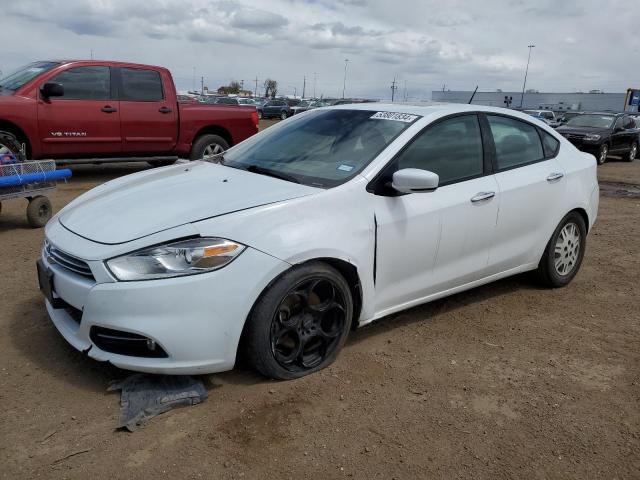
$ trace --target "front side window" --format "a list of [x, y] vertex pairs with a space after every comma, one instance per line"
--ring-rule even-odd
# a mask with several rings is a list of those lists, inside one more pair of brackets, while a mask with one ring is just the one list
[[20, 88], [38, 76], [60, 65], [58, 62], [35, 62], [17, 69], [0, 79], [0, 89], [10, 90], [14, 91]]
[[416, 139], [396, 158], [394, 170], [413, 168], [431, 171], [439, 175], [441, 186], [458, 181], [479, 176], [483, 174], [483, 148], [479, 122], [476, 115], [464, 115], [441, 121], [418, 135]]
[[162, 101], [164, 97], [161, 78], [159, 72], [152, 70], [125, 68], [120, 68], [121, 86], [120, 99], [126, 101], [140, 101], [145, 102]]
[[106, 100], [111, 98], [111, 91], [110, 68], [105, 66], [85, 66], [68, 69], [64, 71], [52, 78], [49, 82], [54, 83], [60, 83], [64, 89], [64, 95], [58, 98], [65, 100]]
[[487, 115], [488, 120], [495, 145], [498, 169], [507, 169], [541, 160], [544, 158], [543, 148], [536, 127], [522, 121], [508, 117], [491, 115]]
[[224, 165], [280, 177], [304, 184], [326, 188], [339, 185], [354, 177], [372, 161], [401, 133], [420, 117], [416, 115], [405, 115], [402, 121], [383, 118], [376, 111], [354, 110], [312, 110], [302, 115], [297, 115], [275, 128], [269, 128], [225, 152], [223, 160]]

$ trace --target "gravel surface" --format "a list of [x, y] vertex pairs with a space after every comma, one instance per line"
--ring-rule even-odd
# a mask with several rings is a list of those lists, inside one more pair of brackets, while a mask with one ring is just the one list
[[[203, 377], [210, 398], [202, 405], [163, 414], [134, 434], [114, 430], [119, 408], [119, 395], [105, 392], [110, 380], [126, 377], [128, 373], [86, 358], [65, 343], [48, 319], [36, 284], [35, 265], [44, 231], [27, 228], [23, 201], [5, 202], [0, 219], [0, 263], [3, 267], [0, 316], [0, 478], [185, 478], [246, 479], [357, 478], [367, 479], [460, 478], [548, 478], [605, 479], [640, 478], [640, 198], [602, 195], [598, 222], [590, 235], [583, 268], [570, 287], [554, 290], [540, 288], [526, 276], [515, 277], [397, 314], [352, 333], [336, 363], [321, 373], [290, 382], [268, 381], [241, 367], [231, 372]], [[73, 167], [74, 178], [51, 195], [56, 211], [85, 190], [112, 178], [146, 168], [135, 165]], [[610, 162], [599, 168], [602, 181], [640, 185], [640, 163]]]

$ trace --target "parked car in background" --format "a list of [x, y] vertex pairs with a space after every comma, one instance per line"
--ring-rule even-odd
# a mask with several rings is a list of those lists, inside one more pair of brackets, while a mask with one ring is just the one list
[[434, 106], [365, 104], [316, 109], [264, 130], [213, 161], [140, 172], [102, 185], [75, 199], [48, 223], [37, 272], [48, 315], [65, 340], [88, 356], [126, 369], [157, 373], [200, 374], [230, 370], [241, 353], [262, 375], [287, 380], [316, 372], [334, 361], [352, 329], [402, 310], [525, 271], [535, 271], [547, 287], [567, 286], [581, 267], [588, 234], [597, 216], [599, 196], [594, 157], [578, 151], [551, 128], [515, 111], [474, 105], [445, 104]]
[[198, 103], [199, 100], [195, 96], [182, 94], [178, 94], [177, 96], [177, 100], [178, 102], [191, 103]]
[[169, 71], [162, 67], [110, 61], [40, 61], [28, 65], [0, 79], [0, 131], [13, 137], [22, 145], [28, 159], [48, 158], [61, 159], [66, 163], [86, 163], [122, 161], [148, 161], [154, 165], [171, 164], [179, 157], [199, 159], [211, 153], [223, 151], [256, 133], [258, 129], [257, 114], [246, 109], [230, 109], [178, 100], [172, 77]]
[[562, 125], [566, 123], [571, 119], [577, 116], [582, 114], [584, 112], [572, 111], [564, 111], [566, 112], [561, 112], [558, 117], [558, 122]]
[[595, 155], [599, 164], [604, 164], [609, 154], [622, 155], [627, 161], [634, 161], [637, 155], [640, 141], [640, 132], [634, 120], [629, 114], [623, 113], [618, 114], [612, 113], [582, 113], [571, 118], [564, 124], [557, 128], [558, 132], [566, 138], [579, 149]]
[[554, 128], [558, 127], [560, 124], [554, 112], [549, 110], [523, 110], [523, 112], [528, 114], [534, 117], [539, 119]]
[[270, 118], [277, 117], [283, 119], [283, 120], [287, 118], [291, 115], [291, 108], [285, 100], [279, 99], [271, 99], [257, 106], [258, 118]]
[[318, 100], [303, 100], [298, 105], [291, 108], [291, 113], [292, 115], [317, 108], [328, 106], [328, 103]]

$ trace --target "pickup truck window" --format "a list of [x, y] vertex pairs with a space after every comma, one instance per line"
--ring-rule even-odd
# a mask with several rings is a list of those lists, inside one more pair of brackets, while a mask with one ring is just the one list
[[58, 66], [59, 62], [50, 62], [42, 61], [40, 62], [35, 62], [22, 67], [10, 73], [6, 76], [0, 79], [0, 88], [10, 90], [17, 90], [36, 77]]
[[64, 91], [64, 95], [59, 99], [68, 100], [106, 100], [111, 98], [110, 68], [105, 66], [85, 66], [68, 69], [64, 71], [52, 78], [49, 82], [62, 84]]
[[160, 101], [164, 99], [163, 88], [161, 78], [159, 72], [152, 70], [125, 68], [120, 68], [121, 84], [121, 88], [120, 99], [126, 101], [144, 101], [149, 102]]

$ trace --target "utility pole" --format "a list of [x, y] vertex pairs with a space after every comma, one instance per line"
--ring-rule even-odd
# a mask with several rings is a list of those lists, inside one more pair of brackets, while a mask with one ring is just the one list
[[201, 76], [201, 95], [204, 95], [204, 76]]
[[241, 91], [244, 90], [244, 80], [241, 80], [240, 83], [240, 89]]
[[529, 65], [531, 56], [531, 52], [532, 48], [535, 48], [535, 45], [531, 44], [527, 46], [529, 50], [528, 58], [523, 85], [522, 93], [521, 98], [520, 107], [522, 110], [523, 104], [523, 100], [525, 91], [528, 72]]
[[314, 75], [313, 92], [313, 97], [316, 98], [316, 86], [317, 76], [317, 72], [314, 72], [313, 75]]
[[343, 100], [345, 98], [346, 82], [347, 71], [347, 67], [349, 60], [350, 59], [345, 59], [344, 77], [343, 84], [343, 91], [342, 96]]
[[407, 82], [405, 79], [404, 84], [404, 88], [403, 101], [406, 102], [407, 102]]
[[396, 84], [396, 79], [395, 76], [391, 86], [392, 96], [391, 101], [394, 102], [395, 93], [398, 88], [398, 87]]
[[193, 78], [192, 91], [196, 91], [196, 68], [197, 67], [193, 66]]
[[300, 98], [304, 99], [305, 98], [306, 86], [306, 76], [307, 75], [303, 76], [303, 86], [302, 97]]
[[254, 97], [257, 97], [258, 82], [258, 78], [256, 75], [255, 82], [255, 88]]
[[94, 59], [93, 50], [92, 48], [90, 51], [90, 57], [92, 61]]

